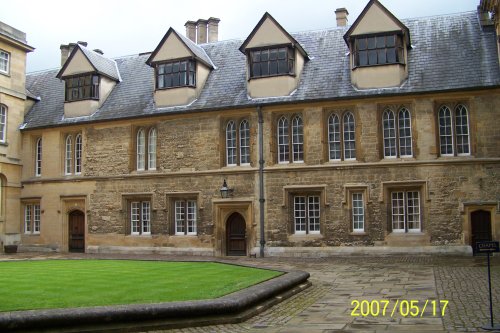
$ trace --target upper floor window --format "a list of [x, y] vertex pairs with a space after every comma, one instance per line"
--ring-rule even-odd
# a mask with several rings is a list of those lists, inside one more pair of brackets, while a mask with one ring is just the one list
[[264, 77], [282, 75], [294, 75], [294, 66], [295, 58], [294, 49], [291, 47], [279, 47], [277, 48], [269, 48], [250, 51], [250, 78]]
[[469, 119], [467, 109], [463, 104], [459, 104], [454, 107], [454, 112], [452, 112], [452, 108], [446, 105], [441, 106], [438, 112], [439, 132], [439, 138], [440, 152], [441, 156], [470, 155]]
[[6, 140], [7, 114], [7, 110], [6, 106], [2, 105], [0, 105], [0, 142], [5, 142]]
[[389, 64], [400, 63], [404, 63], [403, 43], [401, 35], [395, 34], [390, 34], [388, 35], [368, 36], [356, 37], [354, 41], [354, 50], [355, 66], [368, 66]]
[[226, 128], [226, 166], [234, 166], [238, 164], [243, 165], [250, 165], [250, 126], [248, 120], [243, 120], [238, 124], [232, 120], [227, 123]]
[[411, 120], [410, 112], [407, 108], [403, 107], [396, 113], [389, 108], [385, 109], [382, 116], [383, 127], [384, 158], [406, 157], [412, 157], [412, 143]]
[[40, 202], [24, 204], [24, 230], [25, 234], [40, 234], [40, 225], [41, 217]]
[[278, 163], [290, 163], [290, 151], [292, 151], [292, 162], [303, 162], [304, 158], [303, 135], [303, 121], [301, 115], [295, 115], [291, 120], [291, 130], [290, 127], [290, 122], [287, 117], [283, 116], [278, 120], [277, 132], [278, 140]]
[[98, 75], [87, 74], [83, 75], [66, 78], [65, 81], [66, 90], [65, 95], [65, 99], [67, 102], [90, 99], [99, 99], [99, 91], [100, 79]]
[[[146, 170], [146, 166], [148, 170], [156, 170], [156, 151], [157, 133], [155, 128], [151, 128], [147, 133], [145, 128], [141, 128], [137, 131], [136, 140], [136, 167], [138, 171]], [[145, 162], [147, 157], [147, 163]]]
[[41, 176], [42, 168], [42, 138], [38, 138], [36, 141], [35, 148], [35, 176]]
[[10, 55], [8, 52], [1, 50], [0, 51], [0, 73], [7, 74], [9, 74], [10, 60]]
[[73, 139], [72, 135], [67, 135], [65, 142], [65, 175], [70, 175], [74, 172], [76, 174], [81, 174], [82, 170], [82, 135], [77, 133], [73, 143]]
[[188, 86], [196, 86], [196, 64], [195, 60], [191, 59], [187, 59], [180, 61], [175, 61], [157, 64], [155, 69], [156, 75], [156, 88], [159, 89]]
[[293, 204], [294, 234], [320, 234], [320, 195], [295, 195], [293, 198]]
[[355, 120], [353, 114], [350, 112], [345, 112], [341, 118], [338, 114], [332, 113], [328, 119], [328, 133], [329, 155], [329, 161], [352, 160], [356, 160], [355, 127]]

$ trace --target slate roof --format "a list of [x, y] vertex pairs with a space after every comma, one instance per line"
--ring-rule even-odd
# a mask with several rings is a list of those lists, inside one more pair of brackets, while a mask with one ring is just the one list
[[[77, 44], [68, 58], [70, 60], [79, 48], [85, 56], [89, 61], [96, 71], [98, 73], [106, 76], [117, 81], [121, 81], [120, 73], [116, 63], [114, 60], [107, 58], [100, 54], [87, 48], [80, 44]], [[66, 61], [64, 65], [57, 75], [59, 77], [64, 71], [70, 61]]]
[[215, 64], [216, 69], [212, 70], [198, 99], [187, 106], [156, 108], [153, 98], [154, 84], [152, 68], [145, 64], [149, 54], [115, 59], [123, 80], [116, 86], [102, 106], [92, 116], [69, 119], [64, 119], [64, 83], [55, 77], [58, 70], [35, 73], [27, 76], [27, 89], [41, 99], [25, 117], [25, 129], [66, 125], [77, 122], [82, 123], [177, 113], [196, 112], [265, 105], [331, 100], [340, 100], [379, 96], [392, 96], [496, 87], [500, 87], [500, 73], [495, 34], [493, 30], [481, 30], [476, 12], [401, 20], [411, 30], [413, 46], [408, 55], [409, 78], [399, 87], [379, 89], [357, 90], [351, 83], [348, 49], [342, 37], [349, 27], [290, 34], [306, 48], [311, 59], [305, 63], [298, 88], [291, 96], [253, 99], [248, 96], [246, 86], [246, 58], [239, 50], [243, 40], [231, 40], [199, 45]]

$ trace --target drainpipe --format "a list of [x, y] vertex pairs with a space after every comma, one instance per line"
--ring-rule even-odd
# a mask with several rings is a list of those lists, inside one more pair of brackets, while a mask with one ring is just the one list
[[259, 186], [260, 222], [260, 257], [264, 257], [265, 240], [264, 219], [264, 205], [265, 201], [264, 194], [264, 162], [263, 141], [263, 119], [262, 110], [261, 106], [257, 106], [258, 120], [258, 130], [259, 152]]

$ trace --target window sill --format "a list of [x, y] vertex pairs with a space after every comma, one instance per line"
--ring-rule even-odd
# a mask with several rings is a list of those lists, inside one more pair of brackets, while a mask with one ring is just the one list
[[252, 80], [264, 79], [269, 78], [289, 77], [291, 77], [295, 78], [297, 74], [291, 74], [287, 73], [285, 74], [279, 74], [273, 75], [261, 76], [251, 77], [246, 81], [250, 82]]
[[365, 68], [379, 67], [384, 66], [392, 66], [397, 65], [402, 66], [406, 66], [406, 64], [401, 62], [398, 62], [394, 63], [379, 64], [369, 65], [363, 65], [355, 66], [351, 69], [353, 70]]
[[351, 231], [350, 235], [353, 236], [362, 236], [369, 235], [364, 231]]
[[25, 233], [22, 235], [31, 237], [34, 236], [40, 236], [40, 232], [35, 232], [31, 233], [32, 232], [28, 233]]
[[79, 99], [67, 101], [63, 102], [66, 104], [67, 103], [77, 102], [84, 101], [97, 101], [97, 102], [101, 99], [97, 98], [86, 98], [82, 99]]
[[288, 237], [290, 242], [300, 242], [306, 240], [321, 239], [325, 237], [321, 234], [292, 234]]
[[0, 141], [0, 146], [4, 146], [7, 147], [9, 145], [8, 142], [4, 141]]
[[183, 237], [194, 238], [199, 236], [196, 234], [176, 234], [172, 236], [179, 237]]
[[0, 71], [0, 74], [8, 77], [11, 77], [9, 72], [6, 72]]
[[164, 91], [172, 89], [183, 88], [191, 88], [196, 89], [196, 85], [180, 85], [178, 86], [169, 87], [159, 88], [155, 88], [155, 91]]
[[152, 238], [152, 235], [150, 234], [131, 234], [127, 236], [133, 237], [148, 238]]

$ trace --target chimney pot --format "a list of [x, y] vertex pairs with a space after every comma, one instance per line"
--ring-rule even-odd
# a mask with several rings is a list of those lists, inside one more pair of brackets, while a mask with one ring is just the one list
[[337, 25], [337, 27], [343, 27], [347, 26], [348, 20], [348, 14], [349, 14], [346, 8], [339, 8], [335, 10]]
[[200, 19], [196, 22], [197, 26], [197, 44], [202, 44], [207, 42], [207, 25], [208, 21], [203, 19]]
[[88, 43], [83, 41], [78, 41], [77, 44], [79, 44], [85, 47], [87, 47]]
[[75, 43], [71, 43], [67, 44], [62, 44], [60, 45], [61, 55], [61, 67], [62, 67], [68, 58], [74, 48], [77, 44]]
[[100, 49], [94, 49], [93, 51], [101, 55], [103, 55], [104, 54], [102, 50]]

